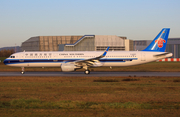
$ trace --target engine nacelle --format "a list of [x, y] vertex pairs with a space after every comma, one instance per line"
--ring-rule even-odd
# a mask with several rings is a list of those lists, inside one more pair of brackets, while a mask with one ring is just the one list
[[103, 66], [103, 63], [99, 62], [95, 62], [93, 65], [93, 67], [98, 67]]
[[61, 65], [61, 69], [64, 73], [65, 72], [75, 71], [76, 67], [74, 64], [66, 63], [62, 63]]

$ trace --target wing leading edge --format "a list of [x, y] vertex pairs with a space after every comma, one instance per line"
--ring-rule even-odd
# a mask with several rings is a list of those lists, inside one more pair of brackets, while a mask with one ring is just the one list
[[79, 65], [82, 66], [86, 66], [84, 65], [89, 66], [93, 66], [95, 62], [99, 62], [99, 59], [105, 57], [109, 49], [109, 47], [108, 47], [105, 52], [101, 55], [97, 57], [88, 59], [80, 60], [74, 61], [74, 63]]

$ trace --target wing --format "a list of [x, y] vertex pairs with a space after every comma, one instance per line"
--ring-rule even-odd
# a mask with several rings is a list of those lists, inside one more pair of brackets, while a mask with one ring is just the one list
[[93, 66], [95, 62], [99, 62], [99, 59], [105, 57], [109, 49], [109, 47], [108, 47], [105, 52], [101, 55], [97, 57], [83, 60], [80, 60], [74, 61], [75, 64], [81, 66]]

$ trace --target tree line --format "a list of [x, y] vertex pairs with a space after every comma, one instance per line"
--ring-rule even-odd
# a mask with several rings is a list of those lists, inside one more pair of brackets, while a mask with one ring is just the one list
[[8, 57], [12, 54], [15, 53], [14, 49], [7, 50], [3, 49], [5, 50], [0, 50], [0, 57]]

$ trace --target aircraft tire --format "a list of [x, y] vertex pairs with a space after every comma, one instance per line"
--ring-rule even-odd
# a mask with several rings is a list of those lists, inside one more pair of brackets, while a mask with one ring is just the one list
[[86, 75], [90, 74], [90, 71], [89, 70], [85, 70], [84, 72]]

